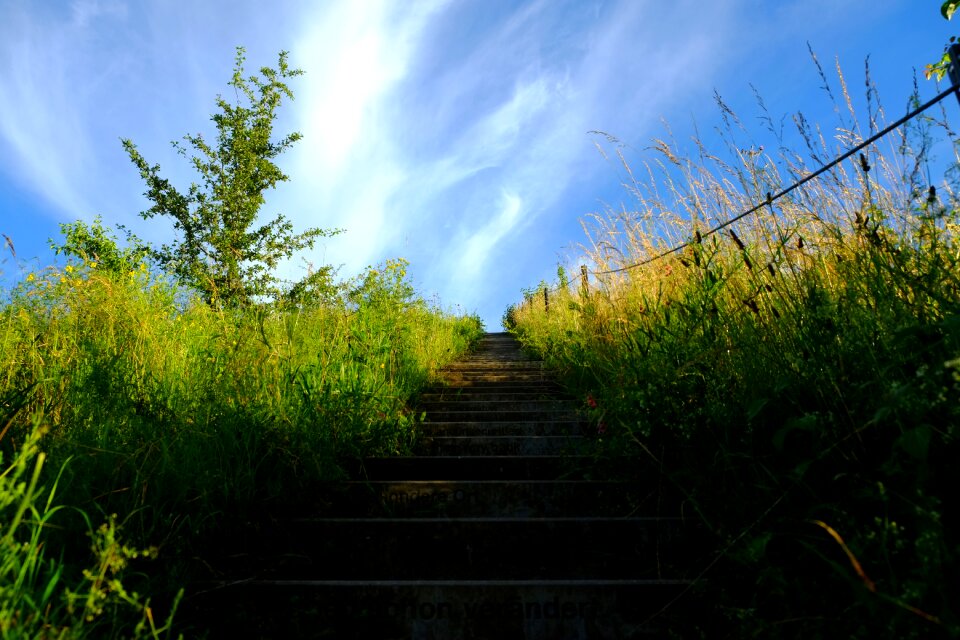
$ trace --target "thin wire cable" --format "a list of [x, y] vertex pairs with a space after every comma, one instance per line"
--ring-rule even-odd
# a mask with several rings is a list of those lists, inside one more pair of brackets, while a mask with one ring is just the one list
[[[766, 199], [749, 209], [701, 234], [701, 239], [719, 231], [773, 203], [808, 182], [821, 175], [919, 115], [951, 94], [956, 93], [960, 99], [960, 83], [942, 92], [934, 98], [922, 105], [853, 148], [839, 156], [813, 173], [797, 181], [775, 195], [768, 193]], [[642, 261], [614, 269], [599, 271], [592, 271], [591, 274], [598, 276], [626, 271], [655, 262], [694, 244], [697, 241], [688, 241], [664, 252]]]

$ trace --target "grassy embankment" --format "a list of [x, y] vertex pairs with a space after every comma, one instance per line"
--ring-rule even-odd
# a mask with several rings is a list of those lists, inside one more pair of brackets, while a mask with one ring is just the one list
[[342, 476], [340, 461], [354, 456], [405, 452], [415, 439], [418, 419], [405, 404], [439, 366], [461, 354], [483, 331], [477, 318], [446, 315], [417, 297], [406, 280], [404, 261], [394, 261], [341, 288], [341, 295], [308, 307], [215, 311], [145, 269], [121, 275], [106, 274], [98, 264], [77, 262], [31, 274], [20, 288], [7, 294], [0, 313], [0, 626], [1, 637], [166, 637], [178, 587], [202, 565], [202, 548], [215, 542], [219, 531], [260, 511], [297, 502], [301, 487]]
[[657, 140], [641, 181], [625, 166], [637, 208], [588, 219], [586, 252], [596, 272], [632, 265], [688, 240], [691, 246], [646, 266], [593, 278], [588, 293], [571, 286], [552, 294], [548, 313], [537, 289], [525, 304], [509, 309], [504, 319], [527, 347], [541, 354], [592, 407], [589, 411], [611, 453], [658, 465], [686, 497], [685, 511], [711, 533], [717, 550], [699, 564], [704, 582], [687, 597], [709, 588], [703, 624], [710, 638], [725, 624], [739, 637], [927, 637], [938, 634], [960, 635], [960, 522], [955, 488], [960, 486], [960, 214], [954, 174], [931, 195], [923, 175], [932, 132], [943, 129], [955, 149], [957, 139], [925, 116], [870, 148], [864, 156], [869, 170], [853, 160], [722, 232], [702, 237], [709, 228], [743, 211], [864, 138], [858, 128], [836, 130], [832, 143], [799, 117], [795, 119], [806, 154], [788, 151], [777, 136], [764, 153], [723, 103], [725, 154], [713, 156], [695, 140], [696, 157], [684, 158], [674, 142]]

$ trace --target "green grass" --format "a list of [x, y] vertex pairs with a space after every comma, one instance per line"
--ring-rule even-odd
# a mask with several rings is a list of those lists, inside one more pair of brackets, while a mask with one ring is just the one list
[[[925, 637], [960, 634], [960, 539], [956, 497], [960, 424], [960, 212], [952, 182], [939, 185], [939, 197], [931, 200], [916, 168], [926, 163], [925, 121], [869, 150], [870, 174], [853, 162], [731, 228], [696, 242], [696, 236], [806, 173], [800, 154], [782, 148], [777, 156], [742, 152], [753, 147], [732, 112], [726, 112], [726, 160], [701, 148], [698, 158], [685, 159], [671, 142], [656, 141], [659, 154], [645, 168], [647, 182], [632, 181], [637, 209], [590, 219], [586, 252], [598, 271], [634, 264], [689, 239], [690, 247], [647, 266], [594, 278], [588, 291], [566, 288], [552, 294], [548, 313], [539, 294], [508, 310], [504, 321], [527, 347], [541, 354], [593, 408], [586, 407], [608, 453], [660, 465], [686, 498], [684, 510], [711, 532], [712, 542], [692, 569], [704, 580], [687, 597], [707, 592], [702, 627], [710, 638], [726, 627], [737, 637]], [[808, 129], [800, 131], [821, 159], [837, 152]], [[836, 139], [845, 146], [860, 140], [857, 130], [837, 130]]]
[[342, 287], [339, 295], [311, 305], [287, 306], [265, 305], [243, 310], [214, 310], [145, 268], [125, 274], [106, 273], [95, 263], [77, 263], [35, 273], [7, 297], [0, 314], [0, 454], [12, 461], [0, 485], [0, 522], [12, 522], [0, 550], [1, 584], [18, 575], [13, 588], [0, 587], [0, 619], [15, 621], [2, 637], [160, 636], [167, 634], [180, 587], [194, 577], [198, 557], [231, 524], [272, 509], [290, 508], [301, 502], [308, 487], [345, 476], [342, 462], [359, 456], [402, 454], [414, 444], [419, 417], [408, 408], [408, 400], [429, 381], [438, 368], [470, 348], [483, 330], [476, 317], [447, 315], [418, 298], [406, 280], [405, 261], [393, 261]]

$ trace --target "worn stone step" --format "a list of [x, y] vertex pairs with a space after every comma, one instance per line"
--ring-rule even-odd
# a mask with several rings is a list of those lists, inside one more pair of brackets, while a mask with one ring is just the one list
[[601, 465], [593, 455], [545, 455], [541, 456], [430, 456], [370, 457], [356, 462], [356, 466], [350, 470], [353, 480], [526, 480], [530, 481], [549, 480], [637, 481], [650, 483], [652, 487], [666, 482], [655, 466], [643, 463], [633, 458], [604, 459]]
[[564, 436], [497, 436], [480, 435], [453, 436], [425, 436], [418, 440], [416, 450], [419, 455], [437, 455], [441, 456], [462, 455], [519, 455], [532, 456], [582, 453], [584, 448], [584, 438], [578, 435]]
[[424, 411], [430, 416], [436, 413], [455, 411], [481, 411], [486, 413], [495, 414], [509, 411], [524, 412], [551, 412], [564, 411], [572, 414], [576, 411], [571, 402], [559, 398], [527, 400], [509, 398], [496, 400], [488, 399], [455, 399], [450, 398], [439, 400], [421, 400], [417, 406], [417, 412]]
[[560, 402], [573, 403], [569, 398], [553, 390], [538, 389], [524, 390], [513, 390], [495, 387], [491, 389], [484, 389], [470, 388], [466, 389], [448, 388], [429, 391], [419, 394], [418, 399], [419, 406], [428, 403], [445, 401], [468, 402], [479, 401], [502, 402], [537, 402], [541, 401], [553, 403]]
[[547, 436], [582, 435], [590, 430], [585, 428], [580, 420], [541, 421], [527, 421], [523, 422], [511, 421], [431, 421], [417, 424], [417, 433], [423, 436]]
[[500, 377], [469, 379], [443, 380], [444, 388], [470, 388], [472, 392], [477, 388], [502, 390], [522, 387], [527, 388], [533, 388], [538, 387], [544, 389], [551, 389], [558, 390], [561, 388], [554, 380], [546, 379], [534, 379], [524, 380], [519, 382], [505, 377]]
[[521, 355], [513, 357], [507, 354], [486, 354], [482, 356], [473, 356], [465, 358], [456, 363], [464, 367], [495, 365], [493, 366], [503, 365], [517, 367], [536, 367], [543, 368], [545, 363], [541, 360], [534, 360]]
[[447, 396], [463, 394], [480, 396], [510, 394], [519, 394], [542, 395], [549, 397], [567, 397], [560, 386], [554, 381], [527, 381], [520, 383], [505, 381], [484, 383], [471, 381], [467, 384], [460, 385], [442, 384], [434, 385], [424, 390], [424, 394], [433, 394]]
[[571, 410], [536, 409], [524, 410], [516, 410], [507, 408], [462, 410], [453, 408], [449, 409], [436, 409], [426, 413], [426, 421], [453, 422], [482, 422], [486, 421], [501, 422], [511, 421], [522, 422], [567, 421], [578, 422], [580, 419], [576, 412]]
[[463, 370], [465, 371], [447, 371], [441, 373], [441, 377], [449, 384], [479, 383], [488, 382], [507, 382], [552, 381], [551, 375], [547, 372], [537, 371], [518, 371], [512, 372]]
[[685, 579], [685, 565], [695, 548], [697, 532], [678, 518], [652, 517], [580, 517], [412, 518], [305, 518], [292, 520], [264, 529], [251, 529], [243, 539], [222, 541], [223, 557], [206, 559], [213, 569], [235, 577], [283, 579], [404, 580], [583, 579]]
[[181, 607], [184, 615], [199, 620], [211, 639], [247, 637], [268, 638], [340, 638], [434, 640], [625, 640], [683, 636], [691, 594], [703, 589], [684, 580], [586, 580], [476, 580], [472, 581], [426, 580], [345, 581], [341, 580], [265, 580], [208, 584], [202, 593], [189, 597]]
[[338, 483], [320, 491], [316, 511], [325, 515], [347, 517], [495, 517], [656, 516], [681, 517], [680, 502], [668, 489], [653, 482], [517, 481], [489, 481], [399, 480]]
[[381, 480], [437, 480], [533, 480], [588, 479], [595, 465], [592, 458], [584, 456], [416, 456], [367, 458], [359, 462], [353, 476], [358, 479]]
[[444, 372], [473, 371], [511, 372], [544, 372], [544, 365], [543, 361], [525, 360], [506, 360], [502, 358], [466, 359], [444, 365], [439, 371]]

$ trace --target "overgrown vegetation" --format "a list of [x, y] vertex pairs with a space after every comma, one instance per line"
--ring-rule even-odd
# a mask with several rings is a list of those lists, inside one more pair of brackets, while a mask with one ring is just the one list
[[[698, 139], [691, 159], [671, 140], [654, 141], [655, 156], [635, 174], [620, 153], [636, 208], [589, 218], [586, 257], [595, 273], [588, 289], [564, 286], [551, 293], [548, 312], [539, 289], [505, 314], [505, 324], [531, 349], [543, 355], [589, 403], [587, 409], [611, 455], [631, 456], [640, 464], [657, 464], [686, 498], [685, 511], [711, 534], [715, 547], [690, 563], [700, 582], [686, 597], [709, 599], [700, 628], [711, 638], [725, 625], [737, 637], [930, 637], [937, 634], [960, 636], [960, 541], [957, 502], [960, 407], [960, 215], [955, 166], [939, 185], [926, 182], [934, 131], [944, 132], [952, 152], [959, 143], [945, 124], [923, 115], [843, 166], [718, 233], [706, 235], [707, 230], [756, 204], [866, 137], [878, 128], [882, 111], [869, 87], [869, 121], [859, 125], [841, 74], [843, 122], [830, 141], [800, 115], [793, 120], [805, 153], [788, 150], [784, 134], [760, 103], [767, 152], [719, 97], [725, 153], [712, 152]], [[690, 245], [641, 267], [621, 269], [652, 258], [685, 241]]]
[[[4, 550], [3, 563], [19, 561], [21, 551], [46, 572], [29, 599], [23, 591], [3, 589], [0, 608], [42, 603], [78, 586], [61, 576], [46, 592], [51, 575], [66, 571], [57, 562], [62, 551], [64, 567], [75, 567], [89, 556], [84, 532], [105, 522], [136, 547], [155, 547], [163, 570], [138, 560], [139, 569], [153, 577], [152, 588], [171, 599], [193, 567], [178, 562], [214, 540], [222, 527], [302, 499], [304, 488], [342, 476], [341, 461], [358, 456], [406, 452], [415, 439], [418, 417], [407, 408], [407, 400], [426, 383], [437, 367], [461, 354], [483, 331], [477, 318], [449, 316], [415, 296], [406, 277], [404, 261], [392, 261], [341, 287], [340, 299], [313, 305], [264, 305], [245, 310], [214, 309], [144, 266], [123, 275], [101, 270], [101, 264], [73, 262], [30, 275], [0, 311], [0, 395], [3, 413], [0, 444], [6, 460], [15, 459], [12, 484], [1, 487], [2, 503], [29, 514]], [[23, 488], [40, 454], [47, 458], [35, 487]], [[18, 546], [22, 537], [45, 553], [39, 555]], [[34, 426], [42, 425], [47, 434], [38, 442]], [[135, 619], [144, 610], [131, 608]]]
[[272, 118], [282, 95], [293, 96], [280, 79], [294, 76], [281, 53], [279, 70], [261, 69], [264, 79], [242, 77], [242, 48], [231, 85], [252, 104], [248, 107], [219, 101], [217, 150], [197, 135], [186, 138], [203, 156], [192, 160], [205, 182], [182, 195], [146, 163], [129, 141], [125, 146], [147, 182], [153, 206], [145, 215], [172, 216], [179, 240], [159, 250], [129, 235], [126, 248], [100, 220], [64, 224], [62, 241], [50, 241], [67, 262], [30, 273], [16, 289], [4, 292], [0, 309], [0, 636], [5, 638], [166, 637], [178, 632], [174, 614], [184, 595], [182, 587], [206, 572], [203, 555], [236, 525], [304, 503], [318, 484], [345, 477], [344, 462], [358, 457], [406, 453], [415, 440], [419, 417], [408, 408], [408, 400], [430, 380], [437, 368], [465, 353], [483, 332], [476, 316], [454, 316], [420, 298], [408, 280], [405, 260], [390, 260], [347, 282], [335, 282], [329, 265], [282, 289], [272, 268], [325, 231], [309, 230], [296, 236], [282, 216], [251, 232], [266, 189], [287, 177], [270, 161], [299, 136], [270, 141]]

